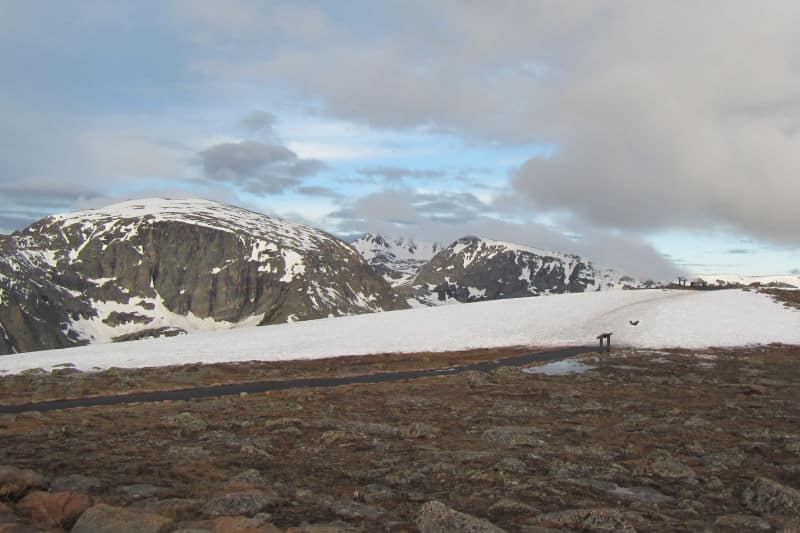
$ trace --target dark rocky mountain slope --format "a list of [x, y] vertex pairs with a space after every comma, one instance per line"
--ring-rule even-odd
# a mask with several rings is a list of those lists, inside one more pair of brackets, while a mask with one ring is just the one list
[[353, 248], [320, 230], [210, 201], [150, 199], [120, 203], [101, 209], [48, 217], [13, 235], [0, 237], [0, 354], [182, 333], [188, 331], [268, 324], [406, 307], [380, 275], [376, 274]]
[[412, 305], [436, 305], [560, 293], [604, 290], [638, 286], [636, 280], [609, 269], [601, 269], [577, 255], [541, 250], [509, 243], [472, 237], [464, 237], [438, 252], [420, 268], [414, 277], [404, 284], [396, 288]]

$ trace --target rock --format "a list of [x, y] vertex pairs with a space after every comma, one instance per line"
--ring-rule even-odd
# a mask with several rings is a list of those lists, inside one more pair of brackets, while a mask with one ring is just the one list
[[760, 530], [764, 531], [772, 529], [770, 524], [762, 518], [752, 515], [732, 514], [718, 517], [715, 523], [716, 526], [734, 529], [737, 531], [755, 531]]
[[438, 501], [430, 501], [421, 507], [416, 518], [416, 524], [422, 533], [502, 533], [504, 530], [483, 519], [453, 510]]
[[183, 412], [177, 415], [163, 417], [162, 420], [169, 426], [179, 428], [184, 430], [197, 432], [206, 430], [208, 426], [207, 422], [189, 412]]
[[286, 533], [349, 533], [359, 531], [351, 527], [347, 524], [336, 522], [332, 523], [326, 524], [305, 524], [298, 527], [287, 528]]
[[505, 447], [540, 447], [546, 443], [535, 436], [541, 433], [540, 429], [535, 427], [515, 426], [503, 426], [501, 427], [494, 427], [487, 430], [482, 434], [481, 438], [488, 443]]
[[208, 516], [214, 517], [229, 516], [247, 516], [251, 517], [256, 514], [271, 509], [277, 502], [277, 497], [266, 493], [260, 490], [247, 490], [220, 495], [208, 501], [203, 508], [203, 513]]
[[435, 438], [440, 431], [439, 428], [423, 423], [415, 423], [399, 427], [400, 435], [406, 438], [422, 438], [431, 439]]
[[26, 524], [21, 523], [15, 520], [11, 520], [7, 522], [0, 521], [0, 533], [41, 533], [45, 531], [45, 530]]
[[524, 474], [528, 472], [527, 465], [522, 461], [518, 459], [512, 457], [504, 458], [497, 463], [497, 468], [501, 470], [506, 472]]
[[194, 499], [174, 498], [167, 498], [165, 499], [152, 499], [137, 501], [128, 508], [133, 509], [139, 509], [148, 512], [170, 517], [176, 519], [181, 516], [193, 513], [201, 507], [202, 502]]
[[276, 527], [272, 524], [266, 524], [257, 519], [239, 516], [233, 517], [222, 517], [214, 520], [214, 524], [213, 533], [281, 533], [281, 530]]
[[336, 501], [328, 503], [328, 508], [338, 517], [348, 520], [358, 520], [362, 519], [375, 520], [379, 519], [385, 512], [381, 507], [352, 501]]
[[67, 491], [86, 493], [100, 490], [104, 487], [104, 483], [97, 478], [86, 476], [79, 474], [71, 474], [73, 475], [62, 476], [55, 478], [50, 485], [51, 490], [58, 492]]
[[574, 509], [539, 515], [535, 520], [538, 524], [553, 527], [565, 528], [586, 531], [609, 531], [625, 533], [636, 533], [638, 529], [647, 527], [647, 523], [638, 513], [607, 508], [598, 508], [594, 509]]
[[247, 487], [254, 488], [267, 486], [268, 483], [257, 469], [248, 469], [235, 476], [225, 483], [225, 487]]
[[683, 479], [694, 478], [694, 471], [687, 465], [670, 457], [663, 457], [652, 462], [649, 467], [649, 471], [653, 474], [664, 478], [677, 479]]
[[749, 509], [758, 513], [787, 515], [800, 520], [800, 491], [763, 477], [759, 477], [746, 487], [742, 494], [742, 503]]
[[68, 492], [51, 493], [40, 491], [32, 491], [18, 502], [16, 508], [19, 514], [28, 518], [35, 524], [44, 528], [61, 527], [68, 529], [72, 527], [83, 512], [93, 505], [93, 501], [90, 496]]
[[489, 384], [486, 374], [482, 372], [476, 371], [470, 371], [462, 373], [462, 378], [470, 387], [475, 388], [481, 387], [485, 386]]
[[9, 506], [2, 502], [0, 502], [0, 516], [5, 515], [12, 515], [13, 513], [13, 509]]
[[117, 487], [117, 490], [123, 493], [131, 500], [139, 500], [156, 496], [168, 490], [166, 487], [160, 487], [148, 484], [133, 484], [131, 485], [126, 485]]
[[0, 466], [0, 499], [11, 500], [16, 500], [22, 497], [30, 490], [39, 489], [44, 487], [44, 481], [41, 476], [32, 470], [28, 469], [22, 469], [12, 466]]
[[140, 512], [124, 508], [101, 504], [97, 504], [82, 513], [70, 533], [161, 533], [173, 522], [169, 518], [155, 514]]
[[491, 515], [506, 514], [512, 514], [527, 513], [534, 514], [539, 511], [528, 505], [509, 498], [503, 498], [496, 502], [489, 508], [489, 512]]

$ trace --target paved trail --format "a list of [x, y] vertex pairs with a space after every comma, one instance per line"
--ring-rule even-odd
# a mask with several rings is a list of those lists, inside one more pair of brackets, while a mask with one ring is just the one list
[[428, 377], [456, 375], [469, 371], [478, 371], [487, 372], [503, 366], [520, 366], [538, 362], [548, 362], [596, 351], [596, 347], [582, 346], [556, 349], [548, 351], [443, 369], [419, 370], [366, 374], [343, 377], [306, 378], [290, 380], [240, 383], [163, 391], [142, 392], [118, 395], [47, 401], [26, 404], [6, 406], [0, 405], [0, 414], [13, 414], [31, 411], [43, 412], [71, 408], [168, 401], [183, 401], [195, 399], [217, 397], [305, 388], [324, 388], [348, 385], [394, 382], [411, 380]]

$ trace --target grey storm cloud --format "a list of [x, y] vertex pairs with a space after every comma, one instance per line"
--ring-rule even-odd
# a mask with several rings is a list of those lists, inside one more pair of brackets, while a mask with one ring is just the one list
[[309, 196], [324, 197], [328, 198], [339, 199], [343, 197], [343, 195], [337, 191], [329, 187], [313, 185], [302, 185], [295, 189], [298, 193]]
[[246, 115], [241, 121], [242, 126], [249, 132], [252, 133], [260, 132], [266, 129], [271, 132], [276, 119], [273, 114], [262, 110], [257, 110]]
[[[356, 16], [325, 19], [328, 31], [317, 34], [316, 46], [286, 41], [270, 57], [244, 56], [238, 64], [210, 52], [197, 66], [199, 72], [211, 77], [225, 76], [292, 89], [300, 98], [313, 98], [323, 113], [383, 128], [451, 132], [463, 138], [502, 144], [546, 144], [556, 147], [552, 157], [530, 159], [513, 175], [512, 191], [537, 211], [571, 213], [576, 223], [639, 233], [670, 229], [730, 229], [777, 243], [800, 244], [800, 211], [795, 205], [800, 193], [800, 65], [798, 61], [800, 2], [777, 0], [765, 3], [742, 0], [651, 2], [604, 0], [565, 3], [542, 0], [500, 2], [386, 3], [369, 18], [370, 30], [391, 35], [391, 39], [372, 40], [362, 29], [367, 20]], [[259, 39], [250, 35], [248, 45], [257, 51]]]
[[212, 146], [199, 152], [205, 175], [209, 180], [227, 182], [239, 185], [252, 192], [279, 193], [300, 184], [303, 178], [315, 175], [325, 168], [325, 164], [320, 160], [299, 158], [296, 153], [285, 146], [248, 140], [246, 141], [223, 143]]

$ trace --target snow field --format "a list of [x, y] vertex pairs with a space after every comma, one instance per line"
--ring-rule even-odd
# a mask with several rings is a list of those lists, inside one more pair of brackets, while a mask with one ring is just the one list
[[[51, 369], [55, 365], [71, 363], [81, 370], [162, 366], [192, 363], [212, 363], [259, 360], [272, 361], [381, 353], [438, 352], [478, 348], [523, 345], [542, 347], [595, 344], [598, 333], [613, 331], [612, 345], [654, 348], [678, 347], [691, 348], [734, 346], [773, 343], [800, 344], [800, 311], [783, 307], [766, 295], [738, 290], [712, 291], [639, 290], [579, 293], [493, 301], [333, 318], [244, 329], [193, 333], [185, 336], [0, 356], [0, 374], [16, 373], [33, 368]], [[639, 326], [630, 326], [629, 320], [639, 320]]]

